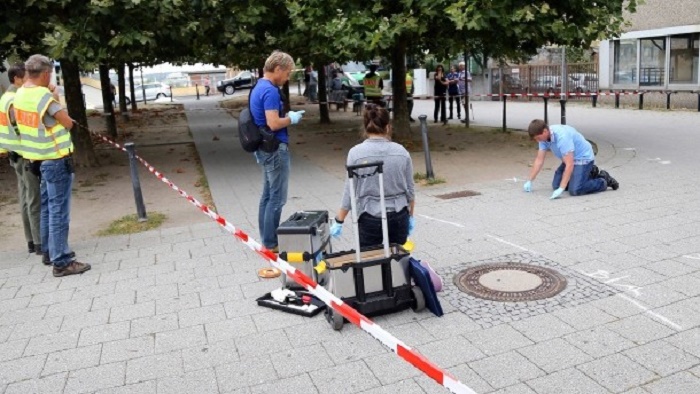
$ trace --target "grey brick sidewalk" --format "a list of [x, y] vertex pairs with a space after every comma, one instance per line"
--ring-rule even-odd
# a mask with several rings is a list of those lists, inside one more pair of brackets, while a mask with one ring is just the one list
[[[700, 393], [700, 208], [695, 155], [697, 114], [606, 110], [572, 107], [569, 116], [600, 144], [599, 164], [613, 170], [622, 187], [617, 192], [548, 201], [550, 173], [541, 174], [531, 195], [521, 192], [522, 182], [505, 181], [422, 189], [417, 206], [416, 254], [445, 274], [486, 261], [525, 260], [557, 267], [570, 281], [571, 290], [546, 308], [529, 305], [503, 309], [447, 290], [441, 294], [445, 317], [409, 311], [376, 318], [376, 322], [480, 393]], [[447, 391], [399, 359], [364, 332], [350, 325], [335, 333], [321, 316], [304, 318], [258, 307], [254, 299], [279, 285], [277, 281], [260, 281], [254, 271], [265, 263], [212, 222], [128, 236], [96, 239], [73, 245], [82, 260], [93, 263], [93, 269], [80, 277], [53, 278], [37, 257], [19, 253], [0, 253], [0, 393], [442, 393]], [[238, 149], [232, 119], [222, 111], [192, 111], [187, 114], [218, 209], [227, 219], [257, 237], [255, 227], [260, 175], [252, 157]], [[289, 202], [283, 217], [298, 209], [336, 209], [343, 181], [294, 155]], [[477, 120], [485, 124], [498, 124], [498, 103], [476, 102]], [[519, 127], [542, 107], [512, 103], [510, 118]], [[452, 200], [438, 200], [434, 195], [463, 189], [478, 190], [481, 196]], [[431, 110], [431, 103], [419, 102], [413, 115]], [[188, 108], [212, 106], [212, 102], [200, 102]], [[338, 247], [350, 246], [345, 238]]]

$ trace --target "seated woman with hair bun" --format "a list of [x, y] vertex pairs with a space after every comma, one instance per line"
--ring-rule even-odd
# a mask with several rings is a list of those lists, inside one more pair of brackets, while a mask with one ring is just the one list
[[[391, 141], [392, 127], [388, 111], [375, 104], [367, 104], [364, 114], [364, 131], [366, 138], [363, 142], [351, 148], [346, 161], [347, 165], [354, 165], [379, 161], [383, 161], [383, 174], [388, 224], [389, 242], [403, 245], [413, 230], [415, 224], [413, 215], [415, 198], [412, 160], [407, 150], [401, 145]], [[360, 246], [370, 246], [382, 244], [381, 211], [379, 181], [377, 176], [355, 179], [357, 202]], [[349, 183], [347, 179], [340, 209], [331, 228], [331, 235], [339, 237], [346, 217], [351, 209]]]

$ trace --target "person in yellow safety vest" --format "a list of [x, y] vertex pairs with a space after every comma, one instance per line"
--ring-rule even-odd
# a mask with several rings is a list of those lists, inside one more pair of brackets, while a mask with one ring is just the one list
[[414, 104], [413, 98], [414, 88], [413, 79], [411, 75], [407, 72], [406, 73], [405, 84], [406, 88], [407, 100], [407, 104], [409, 119], [410, 122], [415, 122], [415, 120], [411, 115]]
[[74, 175], [72, 156], [73, 148], [70, 131], [75, 123], [57, 100], [50, 83], [54, 63], [45, 56], [36, 54], [30, 57], [25, 63], [27, 80], [15, 95], [14, 112], [21, 140], [21, 148], [25, 159], [29, 159], [34, 170], [38, 167], [41, 175], [41, 237], [44, 256], [43, 263], [53, 265], [53, 277], [59, 277], [82, 273], [90, 269], [91, 265], [75, 261], [75, 255], [68, 245], [71, 191]]
[[25, 155], [22, 151], [20, 137], [16, 128], [16, 121], [14, 115], [13, 106], [16, 90], [22, 86], [25, 80], [25, 67], [23, 63], [18, 63], [11, 66], [8, 70], [8, 78], [12, 83], [5, 94], [0, 99], [0, 149], [4, 149], [8, 152], [10, 164], [15, 170], [17, 177], [19, 203], [25, 237], [29, 253], [42, 254], [40, 226], [40, 211], [41, 207], [40, 184], [39, 178], [29, 170], [29, 161], [24, 159]]
[[366, 74], [363, 80], [364, 94], [367, 100], [375, 103], [381, 105], [382, 98], [383, 82], [382, 78], [376, 73], [377, 65], [373, 64], [369, 66], [370, 72]]

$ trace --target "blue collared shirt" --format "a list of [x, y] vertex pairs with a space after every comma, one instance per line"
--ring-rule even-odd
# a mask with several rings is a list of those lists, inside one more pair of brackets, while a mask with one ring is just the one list
[[585, 137], [574, 128], [567, 125], [551, 125], [549, 128], [551, 135], [550, 141], [539, 142], [539, 150], [550, 150], [557, 158], [561, 159], [570, 152], [573, 152], [575, 164], [586, 164], [594, 160], [595, 158], [591, 144], [585, 138]]

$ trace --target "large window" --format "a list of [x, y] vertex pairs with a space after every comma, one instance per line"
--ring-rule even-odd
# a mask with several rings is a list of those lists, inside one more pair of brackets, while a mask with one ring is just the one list
[[642, 86], [660, 86], [665, 84], [665, 67], [666, 45], [666, 37], [655, 37], [657, 38], [640, 39], [640, 63], [639, 84]]
[[614, 50], [614, 77], [613, 82], [616, 84], [631, 84], [636, 83], [637, 69], [637, 41], [633, 39], [631, 40], [621, 40], [615, 41]]
[[693, 34], [670, 36], [670, 67], [669, 82], [677, 84], [697, 84], [698, 80], [698, 69], [699, 49], [700, 33]]

